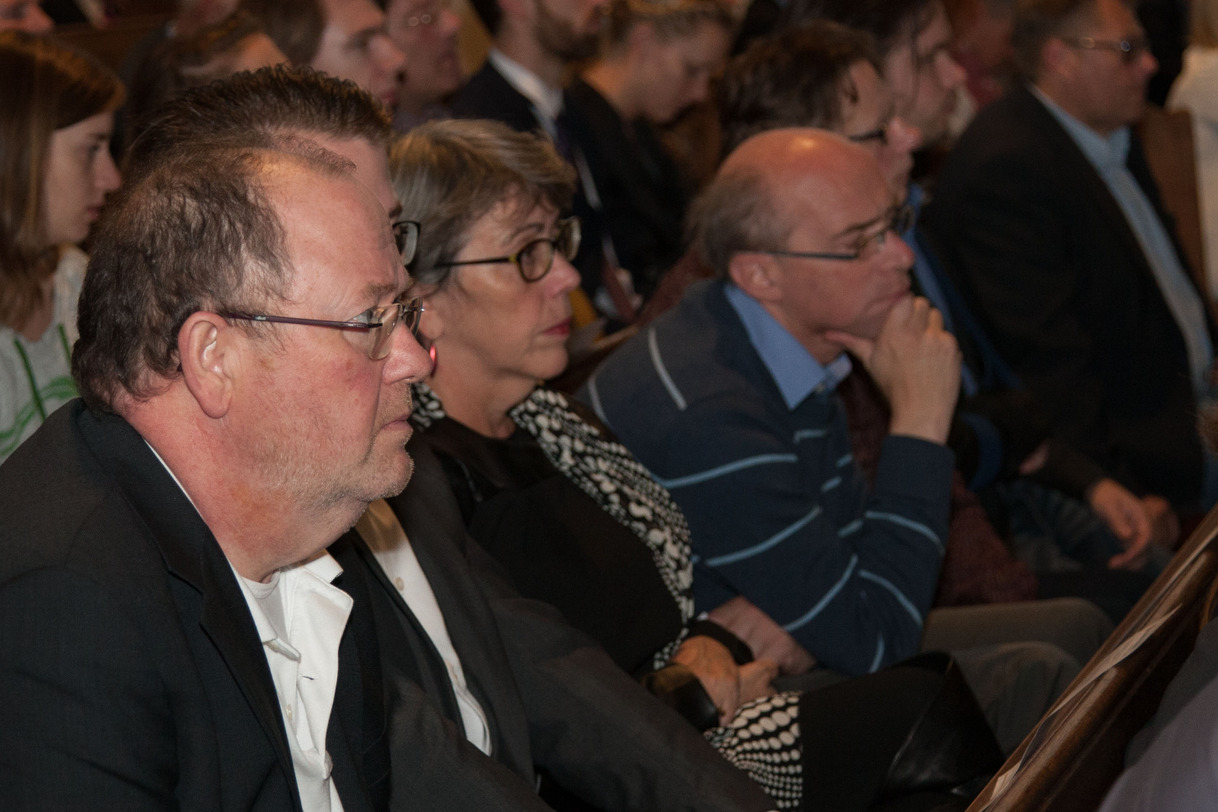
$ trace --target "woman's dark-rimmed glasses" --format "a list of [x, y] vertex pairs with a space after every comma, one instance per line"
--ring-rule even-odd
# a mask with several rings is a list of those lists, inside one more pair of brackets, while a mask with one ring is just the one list
[[555, 253], [561, 254], [568, 261], [573, 260], [580, 246], [581, 235], [580, 220], [576, 217], [570, 217], [557, 222], [557, 234], [552, 238], [538, 238], [527, 243], [518, 251], [510, 255], [498, 257], [437, 263], [435, 268], [443, 268], [492, 263], [510, 263], [515, 265], [524, 282], [536, 282], [546, 276], [552, 268]]

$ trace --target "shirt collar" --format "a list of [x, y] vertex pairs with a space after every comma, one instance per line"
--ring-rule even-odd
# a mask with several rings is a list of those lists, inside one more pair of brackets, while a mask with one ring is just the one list
[[1030, 85], [1031, 91], [1046, 107], [1084, 154], [1090, 163], [1098, 169], [1124, 166], [1130, 146], [1130, 130], [1128, 126], [1119, 128], [1107, 136], [1100, 134], [1067, 112], [1034, 85]]
[[499, 71], [510, 85], [529, 100], [539, 114], [551, 124], [563, 110], [563, 96], [562, 89], [548, 86], [535, 74], [519, 63], [511, 59], [497, 49], [492, 49], [488, 55], [488, 59], [494, 68]]
[[724, 289], [727, 300], [741, 319], [752, 344], [777, 385], [788, 409], [794, 409], [814, 391], [832, 391], [851, 371], [851, 362], [845, 353], [840, 354], [826, 366], [821, 365], [761, 304], [733, 284], [727, 284]]

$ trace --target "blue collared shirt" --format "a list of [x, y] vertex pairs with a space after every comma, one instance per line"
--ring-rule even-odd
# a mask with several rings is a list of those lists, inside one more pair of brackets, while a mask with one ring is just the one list
[[751, 342], [777, 385], [788, 408], [792, 410], [814, 392], [832, 392], [852, 370], [851, 361], [845, 353], [840, 354], [826, 366], [821, 364], [758, 302], [733, 284], [725, 286], [725, 295], [729, 303], [740, 317]]

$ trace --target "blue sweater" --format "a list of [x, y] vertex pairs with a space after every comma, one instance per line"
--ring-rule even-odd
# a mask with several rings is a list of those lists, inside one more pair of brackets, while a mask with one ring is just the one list
[[[727, 297], [725, 283], [714, 281], [693, 286], [678, 306], [638, 334], [604, 363], [579, 394], [671, 493], [689, 518], [695, 553], [695, 596], [700, 609], [710, 609], [738, 595], [746, 597], [792, 634], [822, 665], [849, 674], [867, 673], [916, 653], [935, 588], [947, 534], [952, 454], [946, 447], [910, 437], [888, 437], [884, 442], [874, 489], [869, 487], [852, 456], [844, 413], [831, 370], [826, 371], [753, 302], [749, 329]], [[818, 371], [823, 380], [808, 390]]]

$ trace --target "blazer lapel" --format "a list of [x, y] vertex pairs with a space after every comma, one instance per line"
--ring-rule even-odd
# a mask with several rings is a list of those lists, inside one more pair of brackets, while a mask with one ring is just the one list
[[291, 755], [275, 689], [254, 622], [232, 569], [207, 525], [140, 435], [118, 416], [84, 413], [80, 429], [147, 525], [152, 541], [158, 547], [170, 573], [196, 590], [202, 603], [200, 626], [227, 664], [275, 750], [297, 806], [300, 802]]
[[533, 777], [527, 722], [521, 704], [508, 655], [498, 634], [498, 623], [475, 580], [466, 553], [466, 544], [472, 544], [464, 530], [464, 523], [439, 461], [416, 433], [408, 445], [416, 466], [408, 488], [400, 496], [387, 500], [402, 525], [439, 604], [454, 648], [460, 657], [469, 688], [481, 704], [490, 724], [496, 759], [531, 781]]

